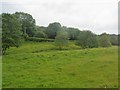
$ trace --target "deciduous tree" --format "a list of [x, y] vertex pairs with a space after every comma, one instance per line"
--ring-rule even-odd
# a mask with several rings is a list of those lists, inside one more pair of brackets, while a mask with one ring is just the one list
[[57, 32], [61, 30], [61, 24], [57, 22], [53, 22], [55, 23], [50, 23], [48, 27], [47, 28], [46, 32], [48, 36], [48, 38], [54, 39], [57, 33]]
[[13, 46], [17, 47], [20, 45], [20, 41], [21, 31], [20, 33], [21, 29], [21, 25], [19, 21], [13, 16], [15, 15], [8, 14], [4, 14], [6, 13], [2, 14], [2, 53], [5, 54], [6, 49], [10, 48], [8, 47], [13, 47]]
[[55, 45], [59, 47], [60, 50], [64, 48], [63, 47], [68, 45], [68, 36], [67, 32], [63, 31], [59, 31], [57, 34], [57, 36], [55, 38]]
[[111, 45], [110, 38], [108, 34], [104, 33], [100, 35], [99, 38], [99, 46], [104, 47], [110, 47]]
[[34, 35], [35, 31], [35, 19], [33, 19], [32, 15], [28, 14], [29, 13], [20, 12], [16, 12], [14, 15], [20, 22], [22, 26], [22, 30], [23, 34], [28, 34], [29, 37], [30, 35], [30, 37]]
[[83, 48], [91, 48], [98, 47], [98, 43], [96, 35], [90, 31], [84, 31], [80, 32], [80, 33], [78, 37], [77, 44], [77, 45], [81, 46]]

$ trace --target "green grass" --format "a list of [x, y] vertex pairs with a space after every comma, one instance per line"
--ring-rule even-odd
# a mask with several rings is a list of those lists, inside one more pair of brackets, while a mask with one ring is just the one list
[[2, 56], [0, 56], [0, 89], [2, 89]]
[[100, 88], [107, 87], [111, 88], [114, 87], [118, 87], [118, 51], [117, 53], [118, 47], [101, 48], [85, 49], [84, 50], [70, 42], [70, 46], [64, 48], [64, 50], [60, 50], [60, 51], [54, 46], [52, 42], [45, 42], [39, 43], [27, 42], [20, 47], [18, 48], [11, 48], [7, 51], [7, 55], [5, 55], [4, 54], [2, 64], [3, 62], [3, 80], [2, 84], [3, 88], [21, 88], [19, 87], [30, 88]]

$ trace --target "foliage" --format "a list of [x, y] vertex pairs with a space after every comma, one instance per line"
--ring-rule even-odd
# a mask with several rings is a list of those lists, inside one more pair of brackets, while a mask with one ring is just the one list
[[0, 55], [2, 55], [2, 14], [0, 14]]
[[29, 38], [28, 34], [25, 33], [21, 35], [25, 40], [28, 36]]
[[63, 26], [62, 29], [66, 31], [68, 34], [69, 40], [77, 40], [77, 38], [79, 34], [81, 31], [80, 30], [76, 28]]
[[21, 22], [22, 28], [23, 35], [24, 34], [26, 34], [27, 32], [28, 36], [33, 36], [35, 31], [35, 19], [33, 19], [32, 15], [31, 15], [27, 13], [21, 12], [17, 12], [13, 15]]
[[77, 40], [77, 38], [80, 32], [80, 30], [75, 28], [68, 28], [67, 33], [68, 31], [69, 39], [72, 40]]
[[2, 53], [5, 54], [6, 49], [13, 46], [18, 47], [20, 44], [20, 39], [21, 31], [20, 33], [21, 28], [21, 24], [20, 23], [13, 15], [9, 14], [7, 14], [3, 13], [2, 16]]
[[[118, 41], [118, 39], [119, 39], [117, 35], [110, 35], [110, 36], [106, 34], [99, 35], [101, 36], [96, 35], [90, 31], [80, 31], [79, 29], [72, 27], [60, 26], [62, 25], [58, 22], [50, 23], [48, 27], [41, 26], [35, 25], [35, 19], [30, 14], [22, 12], [17, 12], [13, 14], [3, 14], [3, 20], [0, 21], [3, 21], [3, 27], [4, 28], [3, 33], [3, 39], [1, 35], [0, 38], [2, 38], [4, 43], [3, 44], [0, 44], [0, 48], [2, 45], [3, 49], [3, 53], [8, 48], [11, 46], [16, 46], [16, 47], [20, 44], [16, 44], [21, 40], [20, 36], [24, 37], [27, 41], [32, 41], [39, 42], [48, 41], [53, 42], [54, 40], [52, 39], [55, 39], [55, 44], [61, 48], [61, 49], [68, 44], [68, 39], [71, 40], [77, 40], [77, 45], [81, 46], [83, 48], [91, 48], [98, 47], [98, 42], [99, 44], [99, 46], [106, 47], [113, 45], [120, 45]], [[1, 34], [2, 28], [0, 28], [0, 34]], [[1, 25], [2, 23], [2, 22], [0, 22]], [[2, 19], [1, 17], [0, 19]], [[58, 36], [57, 34], [58, 32]], [[1, 47], [0, 49], [2, 49]], [[50, 39], [47, 39], [48, 38]], [[1, 42], [1, 39], [0, 40]]]
[[47, 33], [48, 38], [54, 39], [57, 33], [57, 32], [61, 30], [61, 24], [57, 22], [53, 22], [55, 23], [50, 23], [46, 30], [46, 35]]
[[68, 36], [67, 32], [63, 31], [59, 31], [57, 34], [57, 36], [55, 38], [55, 45], [59, 47], [60, 50], [65, 46], [69, 45], [68, 44]]
[[35, 31], [34, 37], [43, 38], [47, 38], [46, 29], [46, 27], [41, 26], [37, 26], [36, 24], [35, 29], [36, 27], [36, 33]]
[[45, 42], [45, 41], [49, 42], [53, 42], [54, 40], [55, 39], [51, 39], [41, 38], [31, 37], [27, 37], [26, 40], [27, 41], [40, 42]]
[[41, 31], [46, 32], [47, 27], [41, 26], [36, 25], [35, 27], [36, 31]]
[[78, 39], [76, 44], [79, 45], [83, 48], [91, 48], [98, 47], [98, 43], [96, 35], [94, 34], [90, 31], [84, 31], [80, 32], [80, 33], [78, 37]]
[[114, 45], [118, 45], [118, 35], [112, 34], [110, 36], [109, 34], [111, 44]]
[[42, 31], [36, 31], [34, 37], [43, 38], [47, 38], [47, 35]]
[[120, 47], [120, 34], [118, 34], [118, 44]]
[[104, 47], [110, 47], [111, 45], [110, 38], [108, 34], [104, 33], [100, 35], [99, 38], [99, 46]]

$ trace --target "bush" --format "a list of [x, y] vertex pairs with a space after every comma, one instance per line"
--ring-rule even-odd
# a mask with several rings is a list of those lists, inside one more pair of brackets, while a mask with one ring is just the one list
[[26, 40], [27, 41], [40, 42], [46, 42], [44, 41], [49, 42], [54, 42], [54, 39], [50, 39], [42, 38], [31, 37], [27, 37]]
[[23, 38], [27, 38], [28, 36], [26, 33], [22, 35]]
[[83, 31], [79, 34], [78, 39], [76, 43], [78, 45], [82, 47], [83, 48], [94, 48], [98, 47], [98, 45], [97, 36], [95, 34], [90, 31]]
[[42, 31], [37, 31], [34, 36], [34, 37], [41, 38], [47, 38], [47, 35]]
[[118, 35], [113, 34], [108, 36], [110, 36], [110, 41], [112, 45], [118, 45]]
[[68, 36], [67, 32], [63, 31], [59, 31], [57, 34], [57, 36], [55, 38], [55, 45], [59, 47], [60, 50], [64, 48], [63, 47], [68, 45]]
[[110, 47], [111, 45], [110, 38], [108, 34], [104, 33], [100, 35], [99, 38], [99, 46], [104, 47]]

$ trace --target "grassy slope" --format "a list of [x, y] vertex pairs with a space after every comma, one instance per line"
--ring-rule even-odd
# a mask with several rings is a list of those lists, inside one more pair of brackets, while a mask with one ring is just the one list
[[88, 88], [97, 87], [117, 87], [118, 73], [118, 68], [117, 47], [103, 48], [98, 48], [90, 49], [80, 50], [80, 48], [72, 44], [68, 47], [65, 49], [72, 49], [70, 50], [64, 50], [60, 51], [58, 50], [54, 50], [54, 48], [55, 48], [53, 44], [49, 42], [45, 42], [41, 43], [27, 43], [22, 46], [19, 48], [13, 48], [9, 49], [7, 53], [8, 55], [3, 56], [3, 87], [26, 87], [24, 88], [31, 87], [36, 87], [34, 88], [40, 87], [44, 87], [44, 88], [48, 87], [52, 87], [56, 88], [58, 87], [63, 88], [68, 87], [66, 88], [77, 87], [84, 88], [84, 87]]
[[2, 56], [0, 56], [0, 90], [2, 87]]

